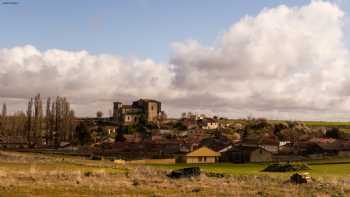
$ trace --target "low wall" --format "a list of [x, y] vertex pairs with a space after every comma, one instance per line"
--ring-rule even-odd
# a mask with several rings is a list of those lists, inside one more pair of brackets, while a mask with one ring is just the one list
[[146, 159], [142, 160], [134, 160], [128, 161], [125, 163], [132, 164], [174, 164], [176, 163], [175, 159]]

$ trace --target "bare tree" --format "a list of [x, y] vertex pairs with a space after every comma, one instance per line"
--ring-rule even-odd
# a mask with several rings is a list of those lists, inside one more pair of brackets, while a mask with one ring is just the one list
[[6, 104], [5, 102], [2, 106], [2, 111], [0, 119], [0, 135], [6, 135], [6, 124], [7, 108]]
[[56, 121], [56, 103], [54, 102], [52, 102], [51, 107], [51, 111], [50, 124], [50, 128], [49, 141], [50, 145], [53, 145], [55, 143], [55, 139], [54, 139], [57, 132]]
[[74, 141], [73, 136], [75, 128], [75, 124], [74, 111], [70, 109], [70, 104], [65, 97], [57, 97], [55, 101], [51, 101], [51, 98], [47, 98], [46, 105], [46, 112], [44, 117], [43, 108], [43, 103], [40, 94], [38, 94], [33, 98], [29, 99], [26, 113], [21, 112], [17, 112], [10, 116], [7, 116], [7, 107], [5, 103], [2, 107], [2, 111], [0, 115], [0, 134], [9, 137], [12, 139], [22, 139], [23, 142], [27, 142], [29, 146], [38, 145], [42, 144], [44, 137], [47, 145], [58, 145], [62, 141]]
[[27, 122], [26, 127], [27, 137], [27, 141], [30, 146], [32, 142], [32, 113], [33, 103], [33, 99], [32, 97], [28, 103], [27, 114]]
[[42, 142], [42, 131], [43, 113], [42, 102], [40, 94], [37, 94], [37, 96], [35, 96], [34, 103], [34, 138], [35, 144], [41, 144]]
[[74, 127], [74, 113], [70, 108], [70, 104], [65, 97], [57, 97], [55, 102], [54, 109], [55, 111], [50, 112], [55, 115], [54, 119], [55, 125], [55, 141], [54, 139], [56, 147], [57, 146], [59, 145], [61, 141], [71, 141], [72, 139]]
[[2, 107], [2, 117], [6, 117], [7, 115], [7, 106], [5, 102]]
[[49, 138], [51, 137], [51, 133], [52, 129], [51, 128], [51, 123], [50, 125], [51, 121], [50, 122], [51, 118], [51, 108], [50, 110], [51, 104], [51, 99], [52, 98], [48, 97], [46, 103], [46, 118], [45, 116], [46, 124], [46, 131], [45, 138], [47, 146], [49, 143]]

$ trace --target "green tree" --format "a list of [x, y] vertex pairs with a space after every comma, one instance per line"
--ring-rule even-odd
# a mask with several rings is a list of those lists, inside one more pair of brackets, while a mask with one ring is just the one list
[[97, 119], [98, 118], [102, 118], [103, 114], [101, 111], [98, 111], [96, 114]]
[[326, 134], [326, 137], [330, 138], [339, 139], [343, 137], [344, 135], [339, 129], [339, 128], [334, 127], [332, 128], [331, 128], [327, 130], [325, 136]]
[[80, 122], [76, 128], [75, 133], [76, 131], [76, 137], [79, 144], [82, 145], [89, 144], [87, 143], [91, 142], [92, 138], [91, 134], [88, 129], [88, 127], [85, 122]]

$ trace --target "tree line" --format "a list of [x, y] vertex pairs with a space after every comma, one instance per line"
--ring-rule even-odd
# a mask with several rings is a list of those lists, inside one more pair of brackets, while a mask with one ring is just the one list
[[[26, 112], [20, 111], [16, 112], [11, 115], [7, 115], [7, 105], [3, 103], [0, 119], [0, 139], [5, 143], [25, 143], [32, 147], [44, 145], [57, 147], [61, 142], [65, 141], [69, 142], [73, 140], [74, 137], [75, 125], [74, 111], [70, 108], [70, 104], [66, 98], [57, 96], [55, 100], [48, 97], [44, 103], [40, 93], [29, 99]], [[45, 114], [44, 111], [44, 104], [45, 106]]]

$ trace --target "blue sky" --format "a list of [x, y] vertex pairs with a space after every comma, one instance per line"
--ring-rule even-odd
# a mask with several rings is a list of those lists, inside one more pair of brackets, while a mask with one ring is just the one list
[[[349, 20], [350, 0], [313, 1], [307, 0], [222, 0], [218, 1], [210, 0], [124, 0], [0, 0], [0, 102], [9, 102], [9, 110], [24, 109], [27, 99], [39, 92], [45, 97], [65, 96], [69, 99], [79, 115], [94, 115], [97, 110], [102, 110], [106, 115], [111, 108], [112, 101], [121, 100], [128, 103], [137, 98], [154, 98], [163, 102], [166, 112], [175, 117], [185, 111], [223, 115], [229, 117], [245, 117], [249, 115], [279, 119], [350, 120], [350, 79]], [[6, 1], [19, 1], [16, 5], [2, 4]], [[248, 15], [250, 20], [239, 20]]]
[[53, 48], [68, 50], [86, 50], [92, 53], [110, 53], [125, 56], [134, 56], [142, 58], [150, 58], [162, 62], [167, 62], [172, 51], [170, 44], [177, 41], [184, 41], [190, 39], [195, 39], [206, 45], [212, 45], [219, 35], [225, 31], [242, 17], [246, 15], [255, 15], [265, 8], [285, 4], [289, 6], [299, 6], [310, 2], [306, 0], [290, 0], [286, 1], [278, 0], [251, 1], [241, 0], [222, 0], [218, 1], [206, 0], [178, 0], [174, 1], [154, 0], [133, 0], [129, 1], [107, 0], [100, 1], [96, 0], [61, 0], [57, 1], [37, 0], [17, 0], [19, 5], [0, 5], [0, 23], [2, 24], [0, 42], [0, 48], [30, 44], [42, 50]]

